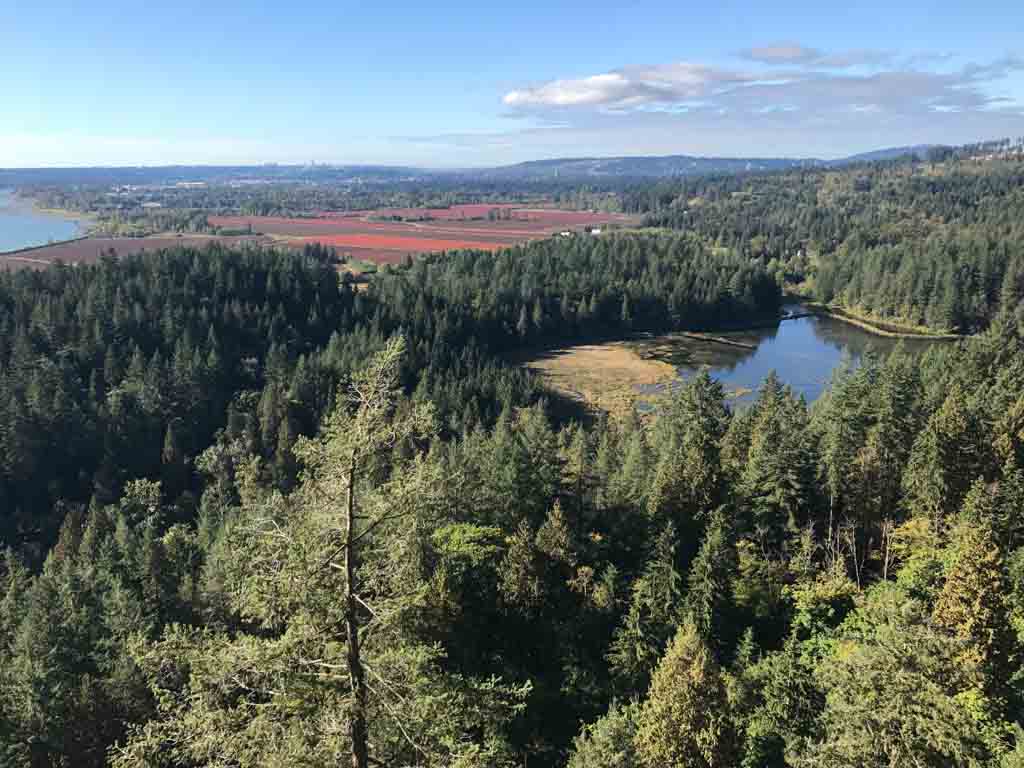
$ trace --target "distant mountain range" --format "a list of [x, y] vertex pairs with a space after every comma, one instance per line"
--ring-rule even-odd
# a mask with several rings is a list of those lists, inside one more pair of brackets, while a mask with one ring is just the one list
[[402, 182], [440, 182], [450, 184], [469, 182], [596, 182], [607, 182], [703, 175], [776, 171], [798, 168], [835, 167], [855, 163], [882, 161], [911, 154], [923, 159], [932, 145], [916, 145], [876, 150], [830, 161], [811, 158], [733, 158], [680, 155], [660, 156], [565, 158], [539, 160], [489, 168], [454, 170], [432, 170], [402, 166], [313, 164], [309, 165], [202, 166], [107, 167], [21, 169], [0, 169], [0, 187], [39, 186], [171, 185], [185, 182], [230, 183], [283, 183], [310, 182], [330, 184], [384, 184]]
[[469, 172], [468, 175], [496, 180], [535, 181], [628, 178], [656, 178], [689, 175], [758, 172], [799, 168], [834, 167], [856, 163], [886, 160], [913, 154], [920, 158], [925, 156], [931, 145], [916, 145], [876, 150], [830, 161], [813, 158], [725, 158], [682, 155], [594, 158], [571, 158], [530, 161], [512, 165]]
[[854, 163], [883, 161], [913, 155], [920, 159], [924, 159], [929, 151], [939, 145], [922, 144], [907, 146], [881, 149], [853, 155], [842, 159], [830, 161], [828, 165], [832, 166], [845, 165]]
[[586, 178], [601, 179], [629, 177], [650, 178], [719, 173], [735, 173], [780, 170], [821, 165], [821, 161], [809, 159], [767, 158], [723, 158], [674, 155], [668, 156], [613, 157], [609, 158], [573, 158], [530, 161], [512, 165], [470, 172], [471, 175], [498, 180], [569, 180]]

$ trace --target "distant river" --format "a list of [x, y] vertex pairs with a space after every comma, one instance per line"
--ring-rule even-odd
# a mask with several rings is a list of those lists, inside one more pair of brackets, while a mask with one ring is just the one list
[[[775, 370], [781, 381], [791, 387], [796, 394], [802, 394], [809, 403], [817, 399], [828, 385], [834, 371], [846, 358], [856, 367], [869, 347], [882, 354], [889, 353], [901, 340], [907, 353], [919, 354], [936, 344], [946, 344], [950, 342], [922, 339], [899, 339], [872, 334], [850, 324], [825, 316], [813, 316], [783, 321], [774, 327], [761, 330], [712, 334], [755, 346], [750, 349], [684, 339], [679, 342], [679, 355], [673, 355], [682, 379], [703, 367], [729, 390], [741, 394], [732, 401], [740, 404], [752, 401], [759, 386], [770, 371]], [[800, 309], [790, 305], [789, 310]]]
[[31, 204], [15, 197], [13, 191], [0, 189], [0, 253], [34, 246], [45, 245], [50, 242], [72, 239], [85, 233], [81, 221], [65, 218], [56, 214], [42, 213], [33, 209]]

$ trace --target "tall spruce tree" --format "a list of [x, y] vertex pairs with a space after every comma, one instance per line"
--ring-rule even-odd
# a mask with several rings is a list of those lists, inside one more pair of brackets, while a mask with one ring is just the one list
[[735, 757], [735, 735], [731, 732], [727, 698], [721, 672], [710, 651], [693, 624], [685, 623], [679, 629], [653, 676], [649, 692], [640, 709], [634, 741], [640, 765], [650, 768], [673, 766], [680, 768], [724, 768], [733, 764]]

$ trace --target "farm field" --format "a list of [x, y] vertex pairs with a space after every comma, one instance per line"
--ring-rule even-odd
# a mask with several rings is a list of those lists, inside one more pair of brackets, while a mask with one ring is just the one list
[[410, 254], [460, 249], [496, 250], [569, 230], [578, 231], [606, 225], [631, 226], [637, 224], [635, 216], [522, 207], [511, 205], [474, 205], [455, 206], [445, 209], [384, 209], [355, 213], [322, 213], [312, 218], [225, 216], [209, 216], [210, 225], [236, 230], [246, 229], [294, 244], [319, 242], [337, 249], [340, 254], [381, 263], [397, 263]]
[[[89, 237], [0, 255], [0, 269], [40, 268], [59, 260], [67, 264], [91, 263], [113, 250], [117, 257], [181, 245], [203, 245], [212, 241], [299, 248], [308, 243], [319, 243], [332, 247], [348, 259], [380, 264], [399, 263], [409, 255], [450, 250], [469, 249], [493, 251], [553, 235], [566, 230], [581, 231], [606, 225], [631, 226], [637, 224], [635, 216], [519, 207], [511, 205], [477, 205], [473, 204], [443, 209], [384, 209], [354, 213], [324, 213], [308, 218], [229, 216], [209, 216], [210, 225], [238, 231], [250, 228], [254, 235], [164, 235], [136, 238]], [[487, 218], [494, 211], [495, 220]]]

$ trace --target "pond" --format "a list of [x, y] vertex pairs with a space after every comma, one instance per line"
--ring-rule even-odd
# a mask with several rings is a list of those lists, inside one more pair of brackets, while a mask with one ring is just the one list
[[41, 212], [34, 209], [30, 203], [16, 197], [12, 190], [0, 190], [0, 253], [76, 238], [85, 233], [81, 222], [56, 214]]
[[[676, 364], [682, 379], [704, 367], [731, 392], [731, 401], [738, 404], [749, 403], [756, 397], [756, 389], [773, 369], [780, 379], [809, 402], [816, 400], [828, 385], [834, 369], [847, 359], [855, 367], [869, 348], [885, 355], [901, 342], [909, 354], [920, 354], [931, 346], [950, 342], [926, 339], [900, 339], [875, 335], [848, 323], [826, 316], [810, 316], [785, 320], [772, 327], [756, 330], [708, 334], [734, 342], [736, 346], [716, 342], [674, 337], [670, 348], [660, 345], [661, 357]], [[652, 394], [658, 387], [648, 385], [643, 390]], [[799, 306], [788, 306], [788, 311], [798, 310]]]

